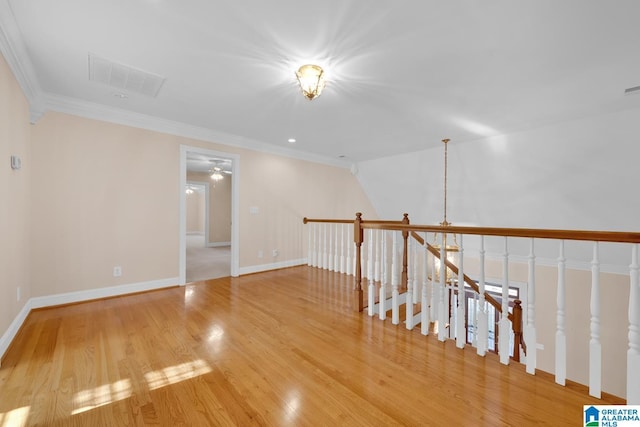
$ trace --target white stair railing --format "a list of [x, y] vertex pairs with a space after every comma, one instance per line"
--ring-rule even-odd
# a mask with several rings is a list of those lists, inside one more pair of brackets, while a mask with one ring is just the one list
[[566, 379], [566, 344], [565, 321], [566, 265], [564, 240], [561, 240], [557, 271], [558, 275], [556, 304], [557, 304], [555, 347], [555, 379], [556, 383], [564, 386]]
[[594, 242], [593, 250], [592, 273], [592, 279], [590, 305], [591, 318], [590, 319], [590, 335], [591, 335], [589, 347], [589, 394], [597, 398], [601, 398], [601, 376], [602, 354], [600, 339], [600, 291], [599, 276], [600, 272], [599, 249], [598, 242]]
[[[640, 233], [565, 231], [561, 230], [499, 229], [485, 229], [481, 232], [469, 227], [448, 227], [447, 234], [459, 234], [460, 248], [457, 265], [458, 281], [448, 286], [446, 252], [444, 245], [440, 245], [439, 274], [435, 274], [435, 257], [429, 257], [426, 240], [428, 233], [438, 231], [436, 226], [412, 226], [391, 225], [386, 232], [384, 222], [360, 224], [366, 231], [364, 238], [367, 244], [361, 254], [368, 285], [368, 314], [385, 320], [388, 310], [392, 311], [392, 324], [400, 324], [400, 308], [404, 303], [406, 329], [412, 329], [419, 323], [422, 335], [428, 335], [433, 321], [437, 322], [437, 336], [440, 341], [455, 337], [457, 347], [462, 348], [469, 342], [481, 357], [489, 350], [489, 319], [485, 272], [485, 236], [502, 236], [504, 247], [502, 258], [502, 286], [499, 327], [498, 354], [501, 363], [508, 364], [510, 351], [508, 338], [510, 334], [509, 295], [509, 267], [512, 262], [508, 246], [509, 238], [524, 238], [528, 239], [526, 307], [523, 329], [524, 341], [527, 345], [525, 362], [527, 372], [534, 375], [538, 366], [537, 353], [539, 329], [536, 306], [536, 239], [556, 239], [559, 243], [559, 254], [556, 267], [557, 273], [554, 375], [558, 384], [565, 385], [567, 378], [567, 358], [566, 271], [565, 240], [591, 241], [592, 246], [590, 300], [589, 304], [588, 381], [589, 395], [600, 398], [603, 392], [603, 344], [601, 340], [601, 279], [600, 242], [631, 243], [631, 262], [629, 269], [628, 325], [628, 347], [626, 353], [626, 395], [628, 404], [640, 404], [640, 273], [638, 255]], [[355, 253], [353, 221], [313, 223], [308, 227], [307, 266], [354, 275]], [[469, 291], [463, 279], [466, 268], [466, 256], [463, 241], [465, 233], [478, 235], [477, 293], [472, 297], [466, 296]], [[410, 238], [407, 254], [403, 253], [401, 232], [424, 231], [424, 240], [419, 244]], [[402, 255], [406, 255], [407, 283], [401, 283]], [[393, 291], [388, 299], [389, 283]], [[467, 324], [472, 327], [472, 332], [465, 329]]]
[[530, 374], [535, 374], [537, 356], [537, 336], [535, 324], [535, 262], [534, 239], [530, 237], [530, 244], [528, 262], [528, 269], [527, 304], [528, 302], [526, 325], [524, 331], [524, 339], [525, 343], [530, 343], [526, 357], [526, 371]]
[[477, 354], [481, 356], [485, 356], [487, 351], [489, 334], [488, 333], [488, 316], [485, 297], [485, 260], [484, 237], [482, 234], [480, 237], [479, 264], [479, 297], [477, 311], [478, 325]]
[[[630, 269], [630, 284], [629, 307], [628, 315], [629, 319], [628, 337], [629, 345], [627, 353], [627, 402], [630, 404], [640, 404], [640, 382], [636, 379], [640, 370], [640, 282], [638, 260], [638, 244], [633, 244], [632, 251]], [[636, 380], [632, 380], [629, 376], [629, 372], [635, 375]]]
[[509, 364], [509, 341], [507, 337], [510, 335], [511, 327], [508, 317], [509, 299], [509, 263], [508, 238], [504, 237], [503, 269], [502, 278], [502, 310], [499, 325], [499, 330], [498, 353], [500, 357], [500, 362], [505, 365]]

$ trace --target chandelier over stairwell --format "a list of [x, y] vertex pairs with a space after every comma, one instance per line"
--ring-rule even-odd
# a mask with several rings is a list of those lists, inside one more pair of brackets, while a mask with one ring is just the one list
[[[432, 246], [439, 251], [444, 247], [446, 260], [452, 263], [454, 263], [455, 253], [459, 252], [459, 247], [457, 244], [455, 233], [451, 241], [448, 242], [447, 233], [436, 233], [434, 236], [434, 242]], [[444, 213], [443, 220], [439, 225], [446, 228], [452, 224], [447, 221], [447, 183], [448, 161], [448, 150], [447, 150], [449, 139], [443, 139], [444, 147], [444, 202], [443, 200]], [[434, 256], [432, 266], [433, 274], [438, 282], [440, 278], [440, 259]], [[445, 282], [450, 283], [453, 281], [454, 275], [450, 268], [446, 268], [446, 277]], [[438, 236], [441, 236], [440, 242], [438, 242]]]

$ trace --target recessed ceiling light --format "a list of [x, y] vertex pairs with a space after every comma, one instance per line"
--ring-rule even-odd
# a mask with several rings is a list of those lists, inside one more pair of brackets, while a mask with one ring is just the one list
[[288, 143], [292, 144], [296, 142], [296, 139], [294, 138], [290, 138], [286, 141], [288, 141]]

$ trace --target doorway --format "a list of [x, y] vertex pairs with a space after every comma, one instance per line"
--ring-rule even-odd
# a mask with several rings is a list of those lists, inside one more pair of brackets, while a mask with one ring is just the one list
[[237, 277], [239, 268], [238, 221], [238, 187], [240, 167], [238, 155], [195, 147], [181, 146], [180, 165], [180, 235], [179, 243], [180, 257], [180, 283], [184, 284], [189, 282], [227, 276]]

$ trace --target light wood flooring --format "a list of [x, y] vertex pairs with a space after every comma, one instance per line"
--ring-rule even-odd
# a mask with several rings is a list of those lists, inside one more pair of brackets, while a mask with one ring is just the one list
[[588, 397], [586, 388], [580, 386], [558, 387], [549, 375], [528, 376], [521, 365], [502, 366], [495, 355], [479, 358], [473, 348], [457, 349], [452, 341], [441, 343], [435, 339], [350, 310], [352, 277], [304, 266], [234, 278], [223, 278], [175, 288], [36, 311], [32, 312], [9, 350], [0, 369], [0, 425], [74, 425], [79, 426], [176, 425], [370, 426], [473, 426], [582, 425], [583, 404], [623, 403], [618, 398], [601, 401]]

